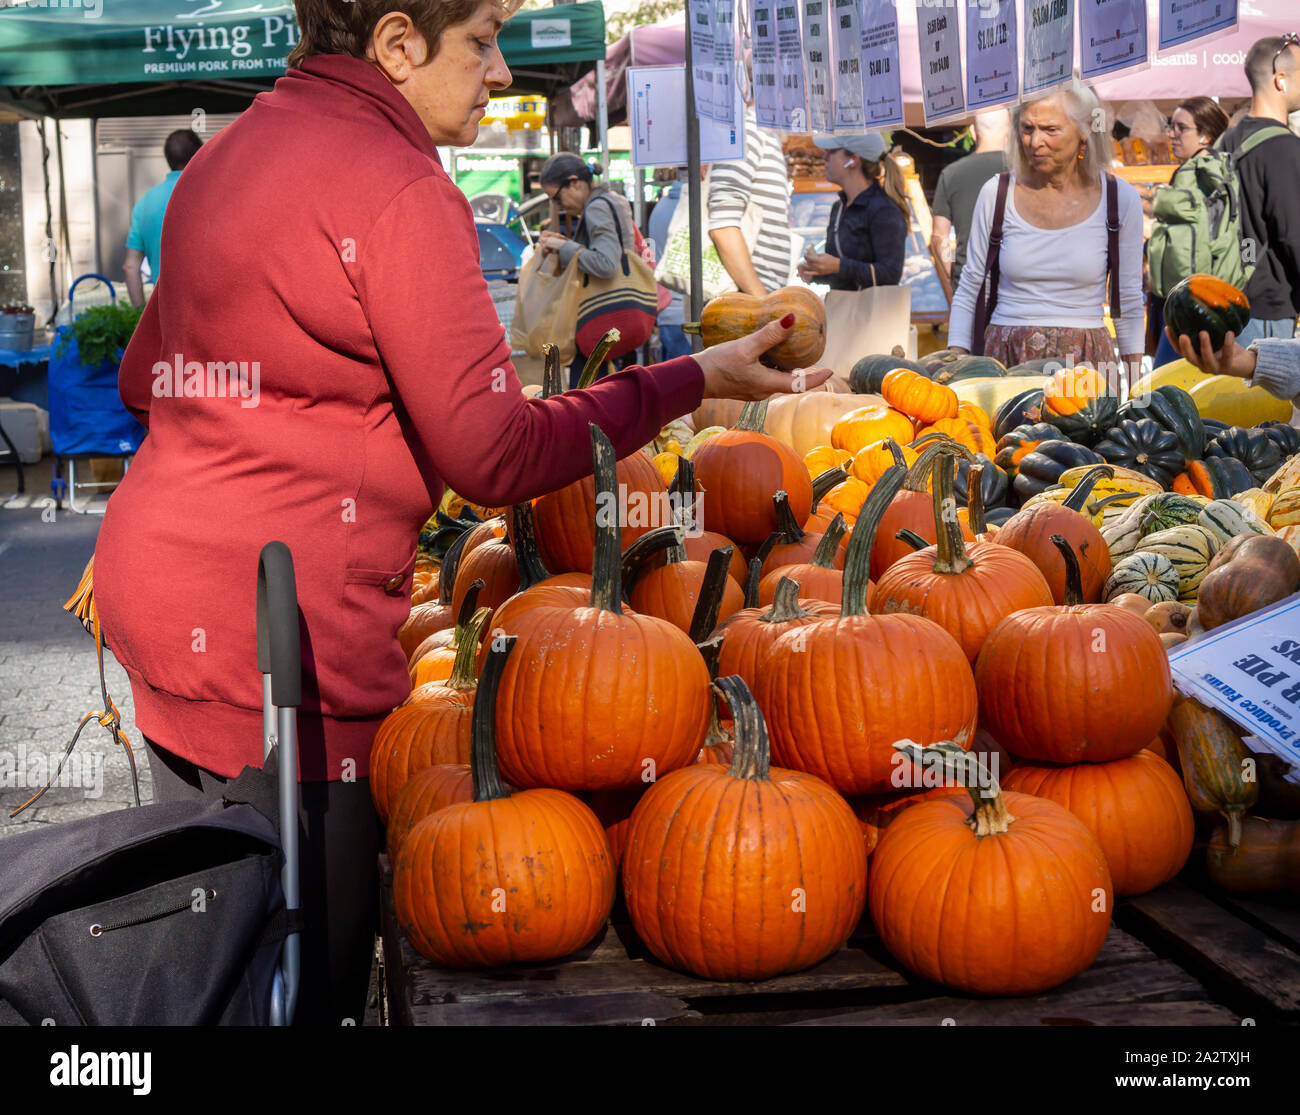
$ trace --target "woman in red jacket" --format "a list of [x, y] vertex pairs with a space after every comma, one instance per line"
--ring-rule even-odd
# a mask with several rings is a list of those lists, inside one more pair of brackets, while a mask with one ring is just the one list
[[305, 932], [300, 1020], [337, 1023], [362, 1013], [376, 914], [378, 832], [366, 781], [368, 752], [379, 722], [408, 692], [407, 666], [394, 634], [408, 612], [417, 533], [449, 482], [465, 498], [495, 507], [528, 499], [590, 473], [588, 422], [597, 422], [623, 456], [649, 441], [664, 423], [711, 397], [757, 398], [793, 388], [791, 377], [759, 366], [758, 357], [789, 331], [776, 323], [750, 337], [651, 368], [629, 368], [583, 391], [544, 400], [524, 398], [480, 268], [472, 212], [439, 163], [435, 146], [472, 144], [490, 95], [511, 81], [496, 40], [508, 8], [487, 0], [297, 0], [301, 39], [284, 78], [202, 148], [176, 185], [162, 229], [166, 268], [121, 364], [120, 394], [150, 433], [110, 504], [95, 552], [95, 594], [107, 639], [131, 679], [138, 726], [147, 739], [157, 799], [214, 794], [246, 764], [261, 766], [261, 684], [255, 665], [255, 569], [264, 542], [281, 538], [295, 556], [302, 620], [304, 688], [300, 726]]

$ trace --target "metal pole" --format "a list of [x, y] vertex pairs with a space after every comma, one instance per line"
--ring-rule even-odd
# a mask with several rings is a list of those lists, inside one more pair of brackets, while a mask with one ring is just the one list
[[603, 59], [598, 59], [595, 64], [595, 76], [597, 95], [597, 120], [602, 169], [606, 176], [609, 172], [608, 111], [605, 71], [605, 63]]
[[[690, 319], [699, 322], [703, 310], [702, 249], [702, 236], [699, 123], [694, 110], [694, 88], [692, 38], [688, 13], [688, 22], [685, 38], [685, 122], [686, 126], [690, 253]], [[700, 337], [693, 336], [693, 346], [697, 352], [701, 346]]]

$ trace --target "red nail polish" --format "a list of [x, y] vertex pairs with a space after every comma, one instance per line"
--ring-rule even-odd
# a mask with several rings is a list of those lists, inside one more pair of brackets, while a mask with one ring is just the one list
[[786, 314], [780, 321], [781, 327], [788, 329], [792, 327], [795, 321], [795, 314], [792, 312]]

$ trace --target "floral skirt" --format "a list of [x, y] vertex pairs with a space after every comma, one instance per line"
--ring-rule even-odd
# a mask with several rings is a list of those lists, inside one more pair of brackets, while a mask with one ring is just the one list
[[1054, 357], [1065, 359], [1072, 355], [1076, 364], [1085, 363], [1104, 372], [1103, 365], [1112, 366], [1119, 362], [1115, 342], [1105, 327], [1090, 328], [1023, 326], [999, 326], [990, 324], [985, 331], [984, 355], [998, 360], [1008, 368], [1035, 359]]

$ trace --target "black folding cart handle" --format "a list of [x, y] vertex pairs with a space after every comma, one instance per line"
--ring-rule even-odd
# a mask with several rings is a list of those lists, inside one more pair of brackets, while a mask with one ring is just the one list
[[[299, 884], [297, 710], [301, 702], [301, 665], [296, 584], [292, 557], [286, 544], [275, 540], [265, 545], [259, 557], [257, 588], [257, 659], [263, 682], [264, 714], [264, 760], [278, 747], [278, 789], [281, 843], [283, 852], [282, 885], [287, 911], [300, 909]], [[289, 1025], [293, 1018], [300, 984], [301, 942], [297, 931], [287, 934], [272, 987], [271, 1025]]]

